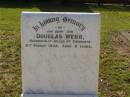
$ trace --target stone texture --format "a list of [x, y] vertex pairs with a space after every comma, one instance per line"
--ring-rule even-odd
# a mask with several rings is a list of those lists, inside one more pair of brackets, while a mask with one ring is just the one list
[[98, 97], [95, 95], [47, 95], [43, 94], [45, 95], [41, 94], [25, 94], [24, 97]]
[[[21, 29], [22, 35], [21, 33], [22, 49], [21, 47], [22, 53], [22, 85], [23, 93], [40, 93], [44, 94], [45, 93], [49, 94], [53, 93], [59, 94], [57, 93], [74, 94], [96, 94], [98, 90], [98, 83], [99, 61], [99, 31], [100, 23], [99, 14], [97, 13], [60, 13], [36, 12], [23, 12], [22, 14], [21, 25]], [[43, 97], [40, 95], [36, 96], [35, 97]], [[35, 96], [26, 96], [29, 97], [33, 97]], [[45, 97], [49, 96], [51, 95], [45, 95], [47, 96]], [[86, 96], [84, 97], [88, 97], [90, 96]], [[80, 95], [83, 96], [85, 95]]]

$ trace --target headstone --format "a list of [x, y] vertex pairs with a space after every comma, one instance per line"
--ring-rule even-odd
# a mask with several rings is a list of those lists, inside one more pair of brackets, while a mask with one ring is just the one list
[[71, 13], [65, 12], [67, 13], [61, 12], [22, 12], [21, 27], [21, 36], [22, 48], [21, 46], [22, 54], [22, 83], [23, 97], [97, 97], [98, 87], [98, 83], [99, 61], [99, 42], [100, 14], [98, 13]]

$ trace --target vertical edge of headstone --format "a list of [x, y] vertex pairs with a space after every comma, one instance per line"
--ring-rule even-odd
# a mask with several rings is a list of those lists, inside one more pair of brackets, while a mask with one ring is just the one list
[[[22, 72], [21, 70], [22, 76], [22, 91], [24, 94], [24, 86], [23, 85], [24, 79], [23, 74], [24, 76], [23, 72], [24, 74], [23, 67], [23, 42], [22, 44], [23, 40], [23, 33], [24, 29], [23, 31], [24, 26], [23, 28], [24, 22], [24, 12], [21, 12], [21, 22], [20, 20], [21, 24], [20, 26], [21, 34], [21, 66]], [[21, 97], [23, 97], [23, 94], [21, 94]]]

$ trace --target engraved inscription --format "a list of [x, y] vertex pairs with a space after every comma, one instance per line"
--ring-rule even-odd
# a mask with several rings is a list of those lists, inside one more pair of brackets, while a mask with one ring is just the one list
[[[37, 33], [33, 33], [35, 37], [34, 37], [28, 40], [30, 41], [24, 45], [27, 47], [41, 47], [46, 48], [44, 47], [53, 48], [51, 47], [56, 48], [92, 48], [92, 41], [88, 39], [85, 39], [85, 38], [84, 34], [83, 34], [87, 27], [83, 24], [81, 23], [77, 20], [67, 17], [54, 17], [46, 19], [45, 19], [41, 21], [39, 21], [33, 26], [32, 27], [33, 31]], [[65, 25], [70, 25], [68, 24], [73, 25], [74, 25], [75, 29], [71, 29], [66, 26]], [[55, 27], [51, 28], [53, 27], [49, 27], [47, 26], [51, 26], [48, 24], [54, 24], [52, 23], [56, 23], [55, 26]], [[42, 30], [42, 31], [39, 29], [43, 29], [47, 28], [47, 27], [49, 28], [46, 30]], [[77, 33], [75, 30], [77, 28], [79, 29]], [[63, 25], [61, 24], [65, 23], [67, 24]]]

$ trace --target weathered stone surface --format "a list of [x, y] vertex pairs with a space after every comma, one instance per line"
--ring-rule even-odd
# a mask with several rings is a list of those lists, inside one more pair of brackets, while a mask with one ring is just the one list
[[98, 97], [95, 95], [51, 95], [39, 94], [25, 94], [24, 97]]
[[[98, 90], [98, 83], [99, 61], [99, 29], [100, 23], [99, 14], [97, 13], [58, 13], [60, 12], [55, 13], [43, 12], [45, 13], [39, 12], [23, 12], [22, 15], [21, 33], [22, 47], [22, 83], [23, 93], [40, 93], [44, 94], [45, 93], [49, 94], [53, 93], [74, 94], [96, 94]], [[35, 97], [33, 96], [27, 96], [30, 97]], [[37, 97], [41, 97], [40, 95]]]

